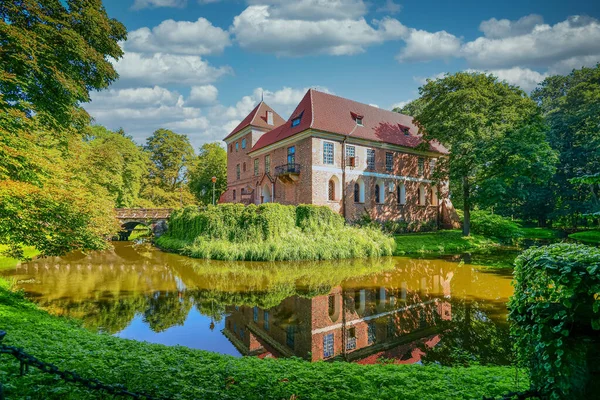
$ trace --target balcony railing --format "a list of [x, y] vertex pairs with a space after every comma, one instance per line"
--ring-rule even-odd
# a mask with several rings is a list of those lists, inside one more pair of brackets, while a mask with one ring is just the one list
[[286, 165], [279, 166], [275, 168], [276, 177], [277, 176], [292, 174], [300, 174], [300, 170], [301, 170], [300, 164], [284, 164]]

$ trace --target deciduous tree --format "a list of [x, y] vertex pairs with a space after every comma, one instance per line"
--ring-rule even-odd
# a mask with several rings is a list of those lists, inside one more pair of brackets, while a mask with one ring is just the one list
[[212, 204], [213, 190], [212, 176], [216, 177], [215, 190], [215, 201], [217, 201], [221, 195], [227, 188], [227, 155], [225, 149], [217, 142], [204, 144], [200, 149], [199, 154], [195, 161], [195, 164], [191, 170], [189, 186], [191, 191], [202, 204]]

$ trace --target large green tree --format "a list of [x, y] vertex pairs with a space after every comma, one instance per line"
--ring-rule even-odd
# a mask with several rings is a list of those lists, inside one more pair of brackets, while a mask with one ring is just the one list
[[227, 154], [224, 148], [217, 142], [204, 144], [200, 149], [198, 156], [195, 161], [195, 164], [191, 170], [189, 184], [190, 190], [196, 197], [198, 201], [204, 204], [211, 204], [213, 199], [213, 188], [212, 177], [216, 177], [215, 188], [215, 203], [227, 188]]
[[437, 80], [430, 80], [420, 89], [421, 103], [416, 109], [415, 121], [426, 139], [440, 142], [450, 150], [450, 155], [440, 160], [437, 179], [449, 178], [454, 184], [454, 188], [460, 191], [464, 214], [463, 235], [470, 235], [470, 212], [475, 205], [490, 207], [525, 197], [528, 184], [549, 179], [553, 172], [554, 155], [545, 139], [544, 126], [539, 107], [519, 88], [498, 80], [495, 76], [479, 73], [460, 72]]
[[82, 129], [89, 122], [89, 116], [79, 104], [90, 100], [89, 94], [90, 90], [105, 88], [119, 77], [109, 59], [119, 59], [123, 52], [118, 42], [126, 39], [126, 30], [123, 24], [108, 17], [101, 0], [12, 0], [0, 2], [0, 97], [0, 114], [16, 109], [30, 116], [35, 113], [45, 126], [53, 128], [75, 125]]
[[76, 248], [87, 249], [101, 248], [104, 244], [103, 237], [116, 230], [112, 211], [112, 204], [103, 190], [95, 194], [89, 184], [78, 175], [74, 167], [89, 118], [79, 103], [89, 101], [89, 91], [106, 88], [118, 76], [109, 60], [121, 58], [122, 52], [117, 42], [126, 39], [126, 31], [123, 25], [107, 16], [100, 0], [42, 0], [0, 1], [0, 244], [8, 244], [12, 256], [22, 256], [21, 245], [35, 246], [43, 255], [60, 254]]
[[148, 138], [144, 147], [149, 156], [150, 162], [149, 173], [142, 190], [142, 197], [157, 206], [168, 207], [176, 207], [194, 203], [194, 197], [190, 192], [187, 184], [189, 176], [189, 171], [195, 158], [195, 153], [186, 135], [178, 134], [167, 129], [158, 129]]
[[575, 70], [567, 76], [551, 76], [544, 80], [531, 95], [538, 102], [550, 127], [548, 138], [551, 145], [559, 154], [560, 159], [556, 173], [548, 190], [554, 192], [555, 206], [554, 217], [566, 218], [575, 225], [580, 215], [598, 213], [598, 198], [600, 194], [600, 186], [595, 178], [600, 172], [600, 63], [594, 67]]

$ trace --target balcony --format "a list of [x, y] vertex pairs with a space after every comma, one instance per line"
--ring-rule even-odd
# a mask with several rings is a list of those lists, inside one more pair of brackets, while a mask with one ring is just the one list
[[299, 178], [301, 168], [299, 164], [284, 164], [286, 165], [279, 166], [275, 168], [275, 173], [276, 177], [280, 179], [284, 183], [292, 183], [296, 182]]

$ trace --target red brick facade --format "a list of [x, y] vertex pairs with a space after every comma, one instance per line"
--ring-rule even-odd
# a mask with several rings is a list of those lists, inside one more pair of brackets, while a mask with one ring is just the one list
[[[344, 215], [347, 220], [356, 220], [366, 213], [373, 219], [382, 221], [397, 220], [435, 225], [438, 221], [440, 199], [444, 198], [447, 186], [435, 185], [431, 178], [435, 160], [446, 153], [439, 145], [422, 151], [422, 141], [407, 116], [383, 110], [372, 111], [373, 107], [328, 95], [330, 101], [371, 116], [370, 125], [364, 120], [356, 120], [355, 127], [346, 134], [316, 130], [315, 118], [319, 117], [322, 124], [331, 123], [315, 107], [316, 100], [326, 95], [310, 90], [289, 120], [273, 129], [249, 125], [226, 137], [228, 157], [228, 188], [220, 201], [249, 203], [278, 202], [284, 204], [308, 204], [325, 205]], [[355, 119], [363, 114], [350, 113], [327, 117], [331, 119]], [[300, 126], [310, 116], [314, 123]], [[300, 119], [299, 127], [294, 127], [294, 119]], [[295, 129], [299, 132], [286, 132]], [[330, 125], [333, 132], [335, 125]]]

